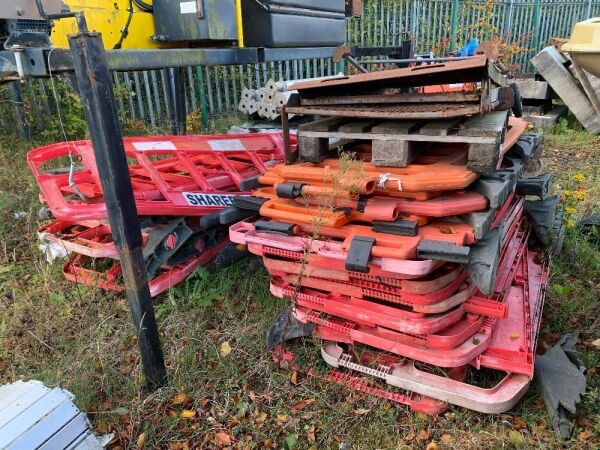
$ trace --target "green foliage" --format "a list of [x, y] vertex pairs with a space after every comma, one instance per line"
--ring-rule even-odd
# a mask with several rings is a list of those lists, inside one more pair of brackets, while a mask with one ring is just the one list
[[71, 140], [77, 140], [85, 138], [87, 130], [87, 124], [85, 118], [82, 104], [79, 98], [74, 92], [64, 85], [56, 89], [63, 91], [58, 101], [60, 106], [53, 117], [45, 128], [41, 133], [44, 139], [51, 141], [58, 141]]

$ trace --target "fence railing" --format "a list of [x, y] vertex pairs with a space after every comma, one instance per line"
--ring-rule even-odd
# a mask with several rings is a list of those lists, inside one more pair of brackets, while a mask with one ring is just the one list
[[[439, 53], [458, 48], [472, 38], [483, 40], [501, 36], [507, 44], [512, 44], [510, 63], [524, 72], [531, 72], [529, 61], [547, 42], [550, 37], [568, 37], [575, 23], [600, 14], [600, 0], [388, 0], [364, 0], [364, 17], [347, 19], [347, 43], [358, 46], [398, 46], [405, 36], [413, 39], [416, 52], [427, 52], [433, 50]], [[186, 104], [188, 112], [206, 111], [209, 117], [234, 113], [243, 87], [260, 88], [270, 79], [297, 79], [332, 75], [340, 70], [331, 59], [311, 59], [307, 60], [291, 60], [250, 65], [188, 67], [187, 72]], [[153, 131], [165, 130], [169, 118], [164, 90], [166, 83], [164, 71], [138, 71], [113, 74], [117, 105], [121, 120], [141, 124]], [[0, 125], [5, 129], [14, 129], [18, 124], [23, 111], [34, 132], [58, 126], [57, 111], [65, 102], [64, 96], [69, 94], [68, 89], [59, 89], [55, 96], [48, 81], [32, 80], [22, 84], [22, 103], [17, 92], [9, 93], [7, 87], [3, 88], [0, 104]]]

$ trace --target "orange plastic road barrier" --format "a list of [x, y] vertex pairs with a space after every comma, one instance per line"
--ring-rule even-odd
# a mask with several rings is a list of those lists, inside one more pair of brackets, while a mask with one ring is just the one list
[[[303, 195], [294, 201], [287, 201], [278, 197], [273, 187], [262, 187], [253, 192], [253, 196], [272, 200], [272, 202], [266, 203], [261, 211], [261, 216], [283, 220], [294, 220], [301, 223], [314, 224], [319, 216], [319, 224], [335, 227], [352, 222], [393, 221], [400, 217], [399, 210], [399, 200], [382, 196], [363, 198], [349, 198]], [[428, 216], [413, 214], [402, 214], [402, 219], [416, 221], [418, 225], [426, 225], [430, 220]], [[350, 209], [350, 214], [341, 210], [346, 208]], [[475, 211], [475, 209], [469, 209], [461, 213]], [[321, 209], [310, 208], [312, 206]], [[445, 214], [454, 215], [459, 213]], [[324, 210], [329, 212], [324, 214]], [[358, 211], [360, 207], [362, 212]]]
[[[510, 117], [508, 123], [508, 129], [505, 136], [503, 146], [501, 150], [501, 156], [505, 155], [510, 149], [510, 148], [516, 144], [522, 134], [528, 129], [529, 123], [522, 119], [514, 117]], [[498, 168], [500, 168], [502, 164], [502, 157], [501, 157], [498, 164]]]
[[[307, 224], [337, 228], [353, 222], [366, 222], [381, 221], [392, 222], [399, 218], [397, 204], [392, 202], [378, 202], [374, 201], [367, 205], [363, 212], [352, 210], [333, 209], [329, 207], [309, 207], [301, 205], [298, 201], [282, 199], [274, 199], [266, 202], [261, 206], [260, 213], [261, 216], [286, 222]], [[402, 219], [415, 221], [420, 225], [424, 225], [429, 221], [427, 217], [403, 215]]]
[[[415, 216], [412, 220], [417, 220], [421, 226], [429, 221], [424, 218], [435, 217], [445, 217], [486, 210], [488, 206], [487, 198], [476, 192], [460, 190], [443, 193], [433, 198], [421, 200], [396, 198], [387, 196], [359, 197], [355, 198], [339, 197], [329, 197], [322, 195], [315, 196], [303, 194], [295, 200], [299, 205], [334, 208], [349, 208], [353, 210], [363, 209], [364, 213], [373, 220], [389, 221], [391, 217], [396, 217], [407, 214]], [[253, 193], [254, 197], [266, 198], [274, 200], [280, 199], [276, 193], [276, 189], [272, 187], [263, 187]], [[398, 210], [394, 214], [390, 214], [394, 209]], [[374, 217], [383, 217], [378, 220]], [[306, 219], [301, 221], [307, 223]]]
[[[348, 188], [349, 192], [360, 193], [372, 193], [374, 185], [378, 191], [401, 192], [415, 192], [442, 191], [464, 189], [477, 179], [479, 175], [466, 168], [468, 151], [467, 146], [463, 145], [459, 147], [431, 148], [423, 155], [417, 158], [415, 162], [404, 168], [390, 167], [376, 167], [369, 163], [361, 163], [360, 174], [354, 180], [352, 174], [340, 174], [340, 161], [336, 159], [328, 159], [320, 163], [305, 163], [290, 165], [279, 164], [268, 171], [258, 179], [262, 184], [271, 185], [288, 182], [304, 182], [317, 187], [314, 183], [331, 183], [338, 178], [343, 178], [338, 183], [343, 183], [340, 190]], [[319, 191], [315, 189], [310, 195], [328, 195], [327, 191]]]
[[437, 220], [428, 225], [419, 227], [418, 235], [414, 237], [394, 235], [394, 234], [374, 232], [369, 226], [348, 224], [338, 228], [321, 226], [315, 231], [314, 226], [299, 224], [300, 231], [310, 234], [317, 231], [320, 236], [343, 239], [342, 247], [344, 251], [348, 251], [355, 236], [371, 237], [376, 240], [371, 253], [372, 257], [386, 258], [409, 259], [415, 258], [417, 246], [422, 239], [449, 242], [459, 246], [472, 245], [475, 241], [473, 228], [466, 223]]
[[420, 201], [418, 200], [412, 201], [405, 199], [400, 199], [394, 200], [397, 202], [399, 213], [422, 215], [430, 217], [445, 217], [463, 214], [485, 210], [488, 206], [488, 199], [482, 195], [476, 192], [466, 191], [453, 191], [441, 195], [432, 199]]

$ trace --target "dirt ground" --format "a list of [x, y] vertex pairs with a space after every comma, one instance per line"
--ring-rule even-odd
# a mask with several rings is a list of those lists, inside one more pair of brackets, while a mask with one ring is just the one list
[[[75, 393], [77, 405], [89, 415], [97, 434], [114, 433], [111, 449], [167, 448], [172, 449], [199, 448], [370, 449], [438, 449], [562, 448], [587, 449], [600, 448], [600, 248], [586, 238], [576, 224], [584, 214], [600, 209], [600, 138], [566, 128], [546, 139], [545, 162], [556, 175], [555, 188], [561, 190], [569, 227], [563, 253], [552, 264], [539, 347], [542, 352], [567, 332], [578, 333], [580, 350], [588, 370], [588, 390], [580, 406], [573, 438], [564, 444], [557, 440], [537, 388], [533, 385], [523, 400], [510, 413], [485, 416], [455, 406], [436, 418], [410, 412], [407, 408], [310, 378], [276, 366], [264, 346], [266, 330], [285, 302], [270, 296], [266, 271], [250, 259], [215, 274], [201, 269], [181, 285], [156, 299], [156, 308], [169, 378], [169, 385], [149, 395], [144, 392], [135, 337], [124, 296], [66, 282], [62, 276], [60, 262], [48, 264], [36, 246], [38, 190], [25, 162], [26, 150], [41, 143], [20, 142], [13, 136], [0, 137], [0, 383], [36, 378], [52, 386], [59, 385]], [[319, 359], [316, 343], [297, 343], [310, 358]]]

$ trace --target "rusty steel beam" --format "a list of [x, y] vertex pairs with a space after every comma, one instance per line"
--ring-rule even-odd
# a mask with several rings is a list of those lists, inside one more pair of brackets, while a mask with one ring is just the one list
[[481, 97], [479, 93], [461, 92], [449, 92], [447, 93], [418, 93], [369, 95], [355, 95], [328, 97], [321, 97], [302, 99], [301, 102], [302, 106], [338, 105], [389, 104], [433, 103], [460, 103], [479, 102]]
[[474, 114], [479, 114], [481, 110], [480, 103], [469, 104], [465, 103], [424, 103], [418, 104], [343, 106], [335, 105], [329, 106], [311, 106], [287, 107], [286, 111], [290, 114], [330, 116], [356, 118], [395, 119], [435, 119], [461, 117], [465, 115]]

